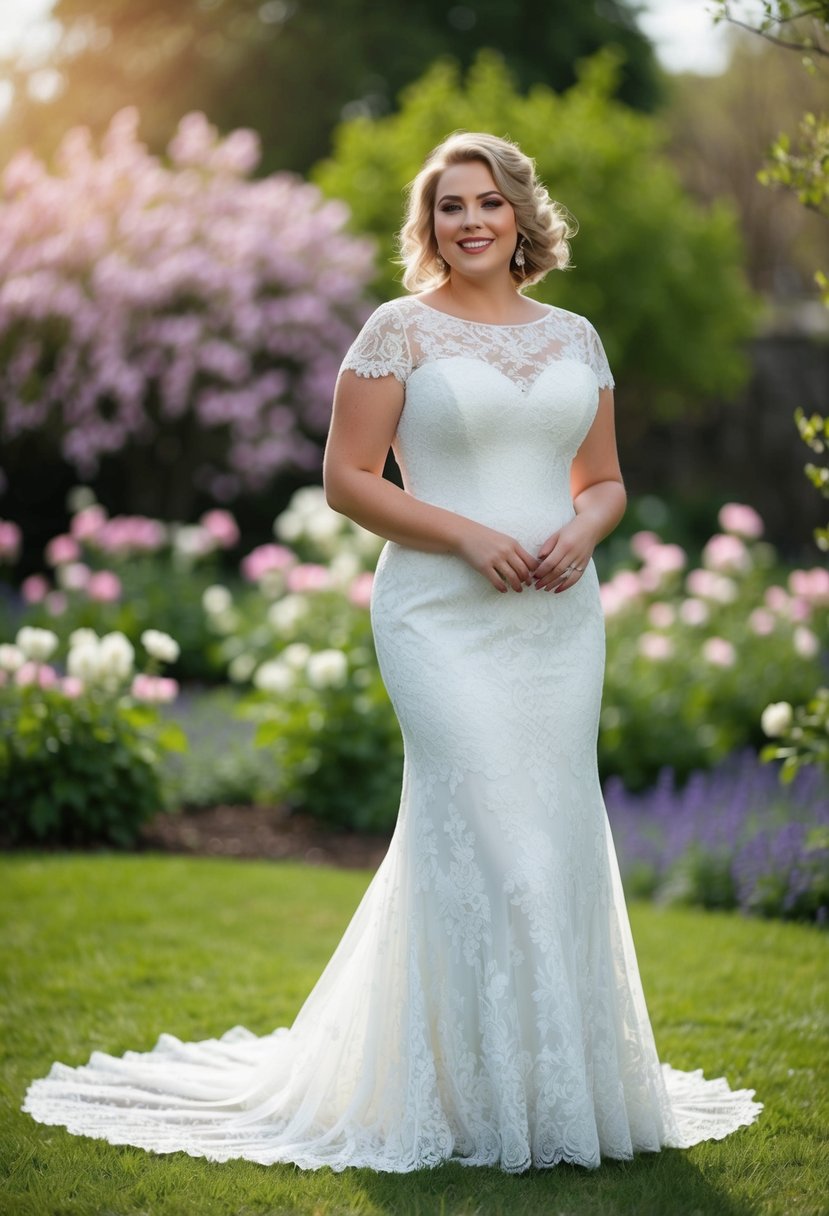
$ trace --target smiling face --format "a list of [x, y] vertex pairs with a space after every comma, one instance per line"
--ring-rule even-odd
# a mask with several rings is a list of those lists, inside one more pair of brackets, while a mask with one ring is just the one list
[[513, 207], [499, 191], [488, 166], [483, 161], [469, 161], [450, 166], [441, 174], [436, 186], [434, 217], [434, 229], [439, 251], [448, 266], [466, 276], [490, 275], [494, 273], [509, 273], [510, 264], [517, 244], [518, 234]]

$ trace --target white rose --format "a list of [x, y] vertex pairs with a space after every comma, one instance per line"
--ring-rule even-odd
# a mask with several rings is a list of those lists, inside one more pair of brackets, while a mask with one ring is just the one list
[[792, 723], [793, 717], [792, 706], [787, 702], [783, 701], [775, 703], [770, 703], [764, 710], [761, 716], [761, 725], [765, 734], [770, 737], [778, 737], [784, 735]]
[[320, 508], [306, 520], [305, 529], [306, 534], [311, 540], [324, 545], [338, 536], [342, 528], [343, 517], [327, 506]]
[[289, 593], [279, 600], [272, 604], [268, 610], [267, 617], [270, 624], [278, 633], [291, 631], [309, 612], [309, 604], [307, 598], [297, 593]]
[[144, 631], [141, 635], [141, 641], [149, 655], [164, 662], [173, 662], [179, 657], [180, 649], [178, 644], [170, 635], [158, 630], [150, 629]]
[[[95, 683], [99, 676], [101, 667], [99, 653], [99, 640], [93, 633], [91, 637], [83, 637], [70, 647], [67, 659], [67, 673], [77, 677], [85, 683]], [[89, 634], [91, 631], [84, 631]]]
[[233, 658], [228, 667], [228, 673], [232, 681], [236, 683], [244, 683], [249, 680], [256, 666], [256, 657], [248, 653], [242, 653]]
[[289, 691], [295, 683], [295, 673], [285, 664], [278, 660], [271, 660], [259, 666], [252, 680], [257, 688], [267, 692], [279, 694]]
[[113, 682], [119, 682], [127, 679], [132, 675], [134, 659], [134, 648], [128, 639], [123, 633], [115, 631], [107, 634], [101, 638], [98, 648], [98, 657], [101, 675]]
[[172, 540], [174, 552], [186, 559], [196, 558], [212, 552], [215, 547], [215, 542], [208, 530], [198, 525], [181, 525], [175, 530]]
[[273, 529], [276, 536], [281, 540], [291, 543], [300, 538], [304, 530], [304, 521], [297, 511], [286, 509], [274, 522]]
[[340, 550], [332, 559], [329, 564], [329, 570], [333, 583], [340, 588], [348, 587], [356, 576], [361, 572], [361, 561], [355, 553], [344, 550]]
[[25, 658], [34, 662], [44, 662], [48, 660], [58, 645], [59, 639], [53, 631], [31, 626], [24, 626], [19, 629], [15, 640], [18, 648], [24, 654]]
[[222, 585], [216, 583], [206, 588], [202, 596], [202, 606], [209, 616], [219, 616], [227, 612], [232, 607], [232, 597], [230, 591]]
[[0, 644], [0, 668], [4, 671], [12, 673], [19, 669], [26, 660], [26, 657], [21, 649], [16, 645], [9, 643]]
[[84, 644], [93, 644], [97, 645], [99, 639], [97, 634], [93, 629], [81, 627], [75, 630], [70, 633], [68, 641], [70, 646], [74, 646]]
[[311, 654], [311, 649], [308, 644], [301, 642], [296, 642], [288, 645], [280, 654], [280, 660], [294, 671], [300, 671], [304, 669]]
[[306, 672], [309, 683], [315, 688], [320, 689], [331, 687], [340, 687], [346, 682], [348, 671], [348, 663], [346, 655], [340, 650], [334, 649], [326, 649], [310, 655], [306, 667]]

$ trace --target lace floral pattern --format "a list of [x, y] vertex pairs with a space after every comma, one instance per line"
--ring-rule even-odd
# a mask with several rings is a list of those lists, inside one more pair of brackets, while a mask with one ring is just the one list
[[[40, 1121], [119, 1143], [210, 1158], [404, 1172], [450, 1160], [516, 1173], [565, 1161], [596, 1169], [602, 1160], [722, 1138], [759, 1117], [755, 1092], [660, 1063], [645, 1002], [614, 847], [598, 777], [595, 753], [606, 648], [595, 565], [566, 594], [500, 593], [455, 555], [423, 552], [388, 542], [380, 553], [370, 611], [381, 672], [404, 733], [405, 763], [398, 819], [390, 847], [323, 972], [292, 1024], [258, 1038], [239, 1026], [219, 1038], [191, 1044], [163, 1034], [151, 1051], [116, 1058], [96, 1051], [84, 1067], [57, 1065], [29, 1087], [23, 1107]], [[531, 551], [573, 514], [568, 470], [598, 408], [599, 387], [613, 385], [601, 343], [586, 319], [558, 308], [527, 326], [481, 326], [448, 317], [409, 297], [376, 310], [343, 363], [364, 376], [395, 375], [406, 387], [394, 447], [408, 492], [516, 535]]]

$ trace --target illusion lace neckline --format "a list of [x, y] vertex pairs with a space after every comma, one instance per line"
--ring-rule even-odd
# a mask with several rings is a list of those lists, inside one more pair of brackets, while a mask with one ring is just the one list
[[430, 305], [421, 300], [416, 296], [408, 297], [422, 307], [438, 316], [465, 324], [493, 328], [500, 328], [504, 329], [521, 328], [536, 325], [549, 319], [555, 310], [554, 306], [546, 305], [547, 311], [541, 316], [531, 321], [518, 323], [493, 323], [470, 320], [445, 312]]

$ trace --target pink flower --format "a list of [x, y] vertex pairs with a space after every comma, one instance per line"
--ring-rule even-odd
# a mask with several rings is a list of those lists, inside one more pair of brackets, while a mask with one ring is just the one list
[[676, 614], [672, 605], [666, 602], [659, 601], [652, 604], [648, 610], [648, 620], [655, 628], [668, 628], [674, 623]]
[[80, 556], [80, 547], [72, 535], [62, 534], [54, 537], [47, 544], [45, 551], [45, 559], [48, 565], [56, 566], [77, 560]]
[[763, 535], [764, 525], [761, 516], [749, 505], [734, 503], [727, 503], [720, 510], [718, 517], [718, 522], [723, 531], [750, 539], [757, 539]]
[[32, 575], [24, 579], [21, 585], [21, 593], [23, 598], [26, 603], [33, 604], [39, 603], [44, 600], [50, 589], [50, 585], [47, 579], [41, 575]]
[[712, 665], [724, 667], [732, 667], [736, 661], [736, 652], [734, 646], [726, 640], [719, 637], [710, 637], [704, 643], [702, 649], [703, 657]]
[[733, 580], [722, 574], [700, 568], [696, 568], [689, 573], [686, 579], [686, 587], [693, 596], [722, 603], [731, 603], [737, 598], [738, 590]]
[[74, 699], [81, 695], [84, 691], [84, 685], [82, 680], [78, 676], [69, 675], [62, 678], [60, 685], [61, 689], [68, 698]]
[[220, 546], [224, 548], [231, 548], [238, 543], [240, 534], [238, 526], [233, 515], [228, 511], [220, 509], [214, 509], [203, 514], [199, 522]]
[[705, 624], [710, 616], [710, 610], [707, 604], [703, 600], [695, 598], [688, 598], [681, 603], [679, 609], [679, 615], [683, 623], [693, 626], [699, 626]]
[[285, 546], [274, 544], [266, 544], [253, 549], [241, 562], [241, 570], [245, 578], [252, 582], [257, 582], [266, 574], [276, 571], [283, 571], [297, 563], [296, 555]]
[[368, 608], [370, 605], [371, 594], [374, 576], [372, 572], [365, 572], [356, 576], [349, 587], [348, 594], [349, 600], [357, 606], [361, 608]]
[[327, 567], [319, 564], [307, 563], [294, 566], [286, 573], [286, 585], [289, 592], [308, 592], [326, 589], [331, 583], [330, 573]]
[[820, 648], [820, 644], [816, 635], [806, 627], [801, 625], [794, 630], [793, 639], [793, 645], [796, 653], [800, 656], [806, 658], [812, 658], [817, 654]]
[[120, 598], [122, 590], [120, 579], [112, 571], [102, 570], [93, 573], [90, 577], [86, 588], [89, 599], [99, 602], [114, 602]]
[[635, 532], [630, 540], [630, 548], [634, 555], [642, 561], [647, 560], [647, 555], [652, 548], [661, 544], [660, 538], [655, 532], [646, 530]]
[[137, 700], [149, 703], [165, 703], [173, 701], [178, 694], [179, 688], [178, 682], [174, 678], [143, 673], [139, 673], [133, 679], [130, 690], [133, 697]]
[[783, 587], [776, 585], [772, 585], [766, 589], [764, 596], [764, 600], [768, 608], [780, 615], [788, 615], [790, 601], [790, 597]]
[[815, 567], [809, 570], [793, 570], [789, 576], [788, 582], [789, 588], [793, 595], [803, 598], [812, 605], [824, 605], [829, 604], [829, 570], [822, 567]]
[[43, 689], [53, 687], [58, 681], [59, 677], [54, 668], [47, 664], [39, 664], [28, 660], [20, 666], [14, 674], [15, 683], [22, 686], [37, 684]]
[[671, 657], [673, 653], [673, 644], [670, 638], [663, 635], [650, 632], [641, 633], [638, 643], [638, 649], [643, 656], [653, 661], [663, 661]]
[[717, 534], [712, 536], [703, 548], [702, 557], [703, 565], [709, 569], [722, 572], [745, 571], [751, 567], [751, 557], [744, 543], [739, 537], [728, 534]]
[[766, 636], [772, 633], [775, 627], [775, 616], [766, 608], [760, 607], [753, 610], [748, 617], [748, 623], [751, 630], [758, 636]]
[[10, 564], [16, 561], [19, 556], [22, 542], [22, 533], [18, 525], [11, 521], [0, 520], [0, 562], [6, 562]]
[[673, 573], [684, 569], [687, 564], [687, 555], [684, 549], [677, 544], [672, 543], [664, 544], [659, 543], [648, 548], [645, 560], [647, 565], [663, 573]]
[[107, 512], [98, 504], [92, 504], [76, 513], [72, 518], [70, 524], [70, 533], [77, 541], [83, 541], [94, 539], [107, 520]]

